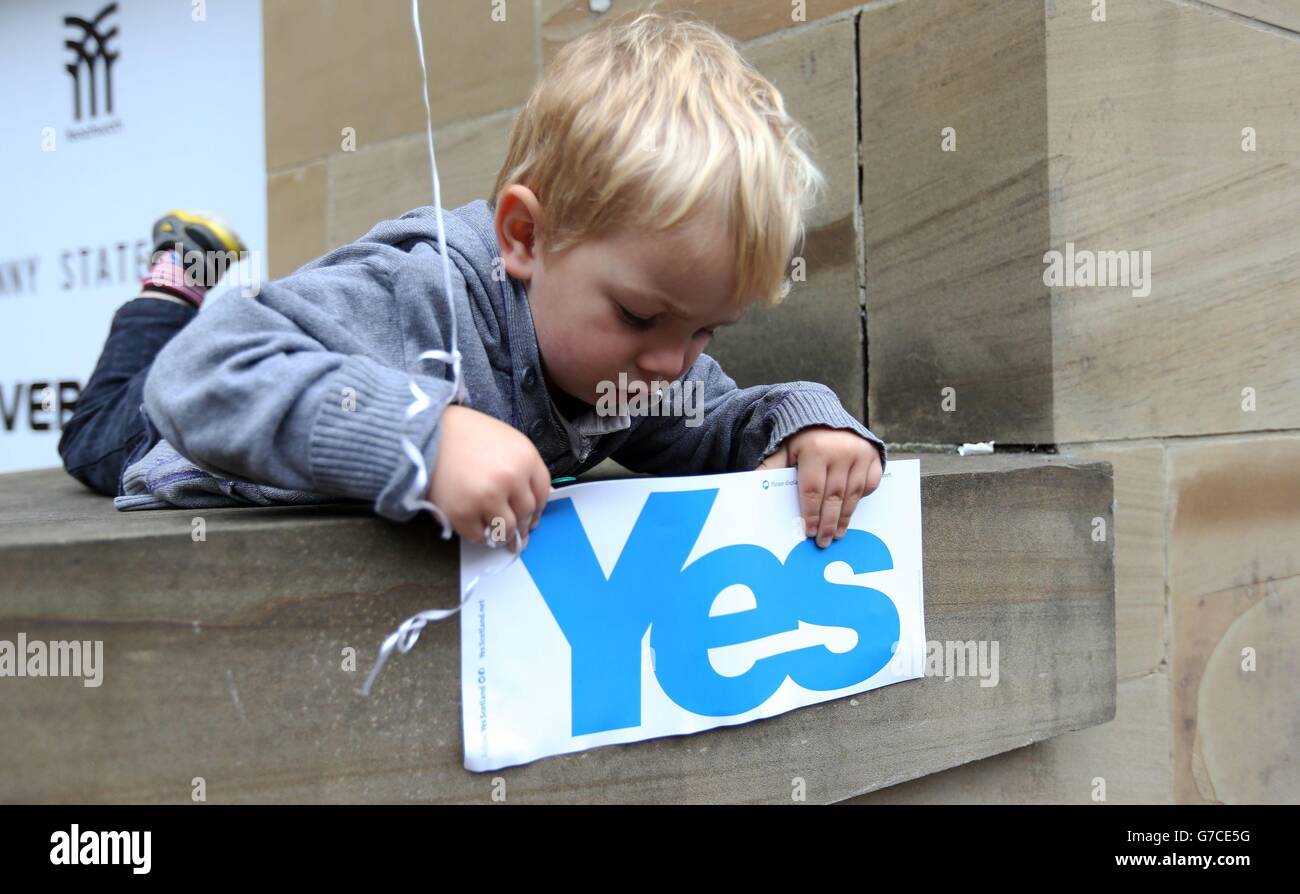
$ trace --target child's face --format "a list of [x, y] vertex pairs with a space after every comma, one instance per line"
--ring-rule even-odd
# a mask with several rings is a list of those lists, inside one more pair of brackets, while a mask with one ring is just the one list
[[497, 235], [507, 273], [526, 283], [547, 388], [558, 389], [591, 405], [605, 393], [617, 397], [620, 372], [625, 374], [631, 395], [656, 380], [668, 384], [686, 372], [708, 345], [714, 329], [737, 322], [746, 311], [729, 304], [735, 281], [734, 251], [717, 219], [701, 218], [683, 224], [668, 233], [638, 233], [624, 230], [584, 242], [557, 256], [536, 251], [533, 235], [544, 225], [541, 206], [528, 188], [516, 184], [501, 193], [496, 210]]

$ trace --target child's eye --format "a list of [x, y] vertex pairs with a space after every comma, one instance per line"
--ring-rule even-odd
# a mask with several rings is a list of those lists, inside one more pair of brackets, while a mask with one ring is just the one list
[[620, 305], [620, 310], [625, 321], [634, 328], [641, 329], [647, 328], [652, 323], [652, 319], [638, 317], [630, 313]]

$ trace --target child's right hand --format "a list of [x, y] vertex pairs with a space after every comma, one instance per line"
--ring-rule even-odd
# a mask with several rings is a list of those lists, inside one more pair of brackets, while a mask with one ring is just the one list
[[518, 529], [522, 549], [527, 545], [528, 533], [537, 526], [552, 488], [549, 470], [531, 439], [511, 426], [487, 414], [453, 403], [445, 408], [440, 420], [442, 431], [427, 498], [444, 512], [456, 532], [466, 541], [485, 545], [485, 527], [490, 538], [504, 542], [508, 549], [515, 550], [515, 533]]

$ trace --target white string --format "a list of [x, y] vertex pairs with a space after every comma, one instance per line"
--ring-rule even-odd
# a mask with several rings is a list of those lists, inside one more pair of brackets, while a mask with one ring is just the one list
[[[434, 359], [451, 365], [453, 373], [453, 393], [440, 410], [454, 403], [463, 403], [466, 393], [461, 374], [461, 355], [457, 348], [457, 328], [454, 297], [452, 293], [449, 256], [446, 247], [439, 179], [434, 149], [431, 110], [428, 92], [428, 78], [419, 17], [419, 0], [412, 0], [412, 16], [422, 76], [422, 87], [439, 248], [442, 256], [444, 291], [450, 306], [451, 330], [451, 351], [433, 349], [420, 353], [419, 360]], [[456, 608], [425, 610], [407, 619], [381, 645], [379, 654], [359, 694], [367, 697], [375, 680], [394, 649], [404, 654], [414, 646], [425, 625], [455, 615], [469, 598], [480, 579], [510, 566], [522, 553], [522, 537], [516, 528], [514, 557], [508, 562], [474, 578]], [[417, 470], [416, 480], [402, 502], [410, 510], [428, 509], [442, 525], [442, 540], [450, 539], [453, 529], [446, 515], [423, 495], [427, 493], [429, 475], [422, 453], [404, 432], [401, 447]], [[430, 408], [432, 401], [412, 378], [410, 385], [413, 400], [406, 412], [406, 422]], [[489, 525], [484, 531], [484, 540], [489, 547], [496, 548]]]
[[[467, 588], [459, 604], [453, 609], [433, 609], [420, 612], [404, 621], [395, 632], [389, 635], [381, 645], [379, 654], [362, 688], [356, 691], [361, 695], [369, 697], [371, 688], [382, 668], [395, 649], [405, 654], [415, 645], [421, 632], [428, 623], [439, 621], [451, 616], [458, 612], [469, 599], [480, 580], [498, 572], [511, 565], [519, 558], [522, 544], [519, 532], [515, 531], [517, 550], [512, 558], [501, 566], [476, 576]], [[488, 538], [488, 544], [494, 546], [493, 542]]]
[[[462, 403], [466, 395], [461, 374], [461, 355], [458, 349], [455, 304], [451, 287], [450, 262], [446, 247], [439, 179], [434, 148], [427, 71], [419, 17], [419, 0], [412, 0], [412, 16], [422, 77], [422, 93], [426, 116], [427, 141], [432, 175], [434, 205], [438, 235], [439, 250], [442, 254], [444, 291], [450, 306], [451, 351], [434, 349], [419, 354], [419, 360], [431, 359], [440, 360], [451, 365], [453, 373], [453, 393], [442, 409], [453, 403]], [[423, 456], [414, 443], [404, 434], [401, 447], [417, 468], [416, 480], [404, 500], [405, 507], [412, 510], [427, 509], [436, 517], [442, 526], [442, 539], [451, 539], [452, 527], [445, 514], [425, 497], [429, 477]], [[429, 408], [432, 402], [413, 379], [409, 385], [414, 398], [406, 413], [407, 421]]]

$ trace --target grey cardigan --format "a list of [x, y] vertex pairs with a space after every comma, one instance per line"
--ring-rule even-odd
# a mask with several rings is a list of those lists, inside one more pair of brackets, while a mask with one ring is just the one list
[[[426, 349], [450, 349], [450, 321], [432, 205], [378, 224], [362, 238], [334, 250], [247, 298], [234, 292], [213, 300], [160, 351], [145, 382], [143, 410], [157, 444], [124, 470], [118, 509], [135, 509], [363, 500], [384, 518], [405, 522], [419, 511], [411, 502], [423, 498], [416, 463], [403, 451], [403, 437], [419, 450], [430, 478], [437, 463], [441, 412], [452, 395], [452, 370], [444, 361], [418, 358]], [[826, 385], [802, 381], [739, 389], [712, 358], [702, 353], [681, 380], [702, 383], [703, 423], [688, 425], [682, 415], [597, 416], [593, 410], [571, 421], [562, 415], [546, 391], [525, 283], [493, 268], [498, 254], [491, 207], [481, 199], [444, 213], [466, 405], [504, 421], [530, 437], [554, 477], [581, 474], [609, 456], [632, 471], [676, 475], [752, 470], [788, 436], [814, 423], [849, 429], [874, 442], [885, 460], [885, 444], [850, 414]], [[412, 381], [431, 399], [429, 408], [412, 416]]]

